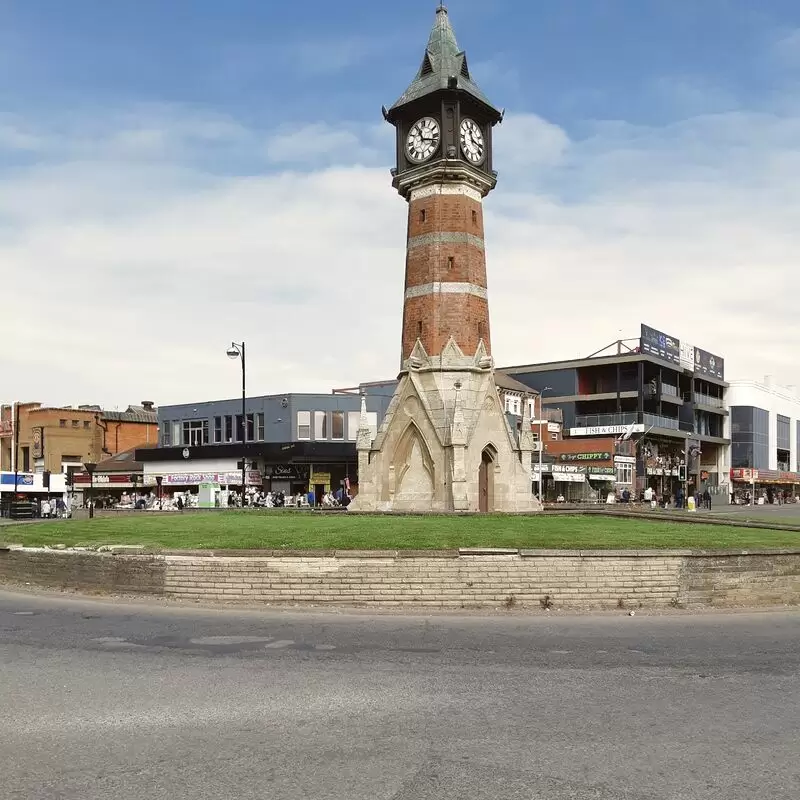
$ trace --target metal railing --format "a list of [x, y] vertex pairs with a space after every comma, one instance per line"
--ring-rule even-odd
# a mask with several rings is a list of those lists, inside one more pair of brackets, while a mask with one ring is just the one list
[[694, 392], [694, 403], [716, 408], [724, 408], [724, 401], [720, 398], [705, 394]]

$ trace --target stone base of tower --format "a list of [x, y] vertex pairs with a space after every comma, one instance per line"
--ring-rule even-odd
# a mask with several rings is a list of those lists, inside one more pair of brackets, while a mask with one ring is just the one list
[[349, 511], [423, 513], [470, 512], [524, 513], [542, 510], [532, 491], [531, 460], [533, 441], [527, 412], [520, 434], [511, 430], [502, 407], [494, 379], [492, 362], [481, 343], [475, 356], [465, 356], [452, 339], [439, 357], [428, 357], [419, 342], [403, 366], [403, 372], [376, 439], [370, 442], [367, 425], [357, 443], [359, 458], [359, 491], [350, 506]]

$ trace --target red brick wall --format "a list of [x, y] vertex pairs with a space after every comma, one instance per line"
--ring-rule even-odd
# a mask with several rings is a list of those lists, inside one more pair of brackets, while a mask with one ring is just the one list
[[[482, 338], [487, 351], [491, 352], [488, 301], [470, 294], [436, 293], [407, 299], [404, 305], [402, 342], [404, 359], [409, 356], [419, 337], [429, 355], [439, 355], [451, 335], [466, 354], [474, 354]], [[407, 252], [405, 282], [406, 288], [439, 282], [464, 282], [487, 288], [485, 251], [474, 243], [453, 243], [443, 242], [415, 246]], [[483, 241], [483, 218], [481, 202], [462, 195], [434, 195], [409, 202], [408, 239], [428, 234], [449, 233], [469, 234]]]
[[111, 455], [148, 444], [156, 444], [158, 437], [158, 426], [154, 424], [126, 422], [119, 423], [111, 421], [106, 423], [108, 429], [106, 435], [106, 450], [110, 451]]

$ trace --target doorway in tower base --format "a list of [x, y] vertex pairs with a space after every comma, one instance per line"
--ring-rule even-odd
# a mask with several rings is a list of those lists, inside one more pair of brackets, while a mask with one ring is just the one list
[[482, 452], [479, 474], [478, 484], [479, 488], [479, 512], [486, 513], [494, 508], [494, 475], [497, 453], [495, 449], [492, 445], [488, 445]]

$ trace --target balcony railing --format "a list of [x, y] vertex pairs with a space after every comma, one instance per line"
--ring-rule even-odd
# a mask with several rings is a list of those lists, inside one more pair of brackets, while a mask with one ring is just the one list
[[699, 393], [694, 393], [694, 403], [716, 408], [724, 408], [724, 401], [720, 398], [705, 394]]
[[666, 383], [662, 383], [662, 394], [668, 396], [676, 397], [680, 397], [681, 395], [678, 387]]
[[671, 430], [678, 430], [692, 433], [694, 429], [692, 423], [680, 421], [676, 418], [646, 413], [640, 414], [636, 412], [627, 412], [627, 413], [584, 415], [576, 416], [575, 427], [590, 427], [627, 426], [633, 424], [642, 424], [646, 429], [652, 427]]

